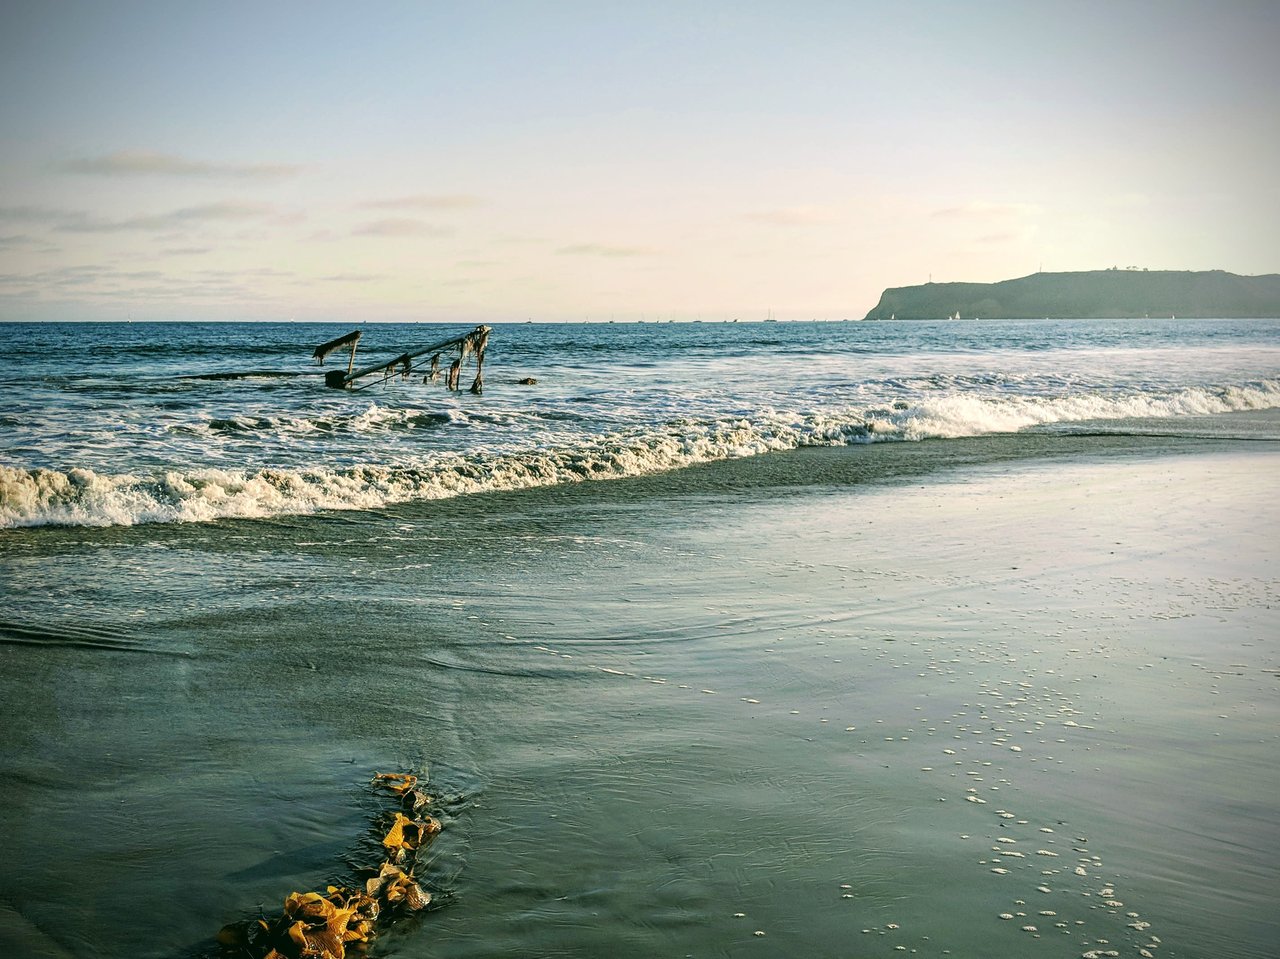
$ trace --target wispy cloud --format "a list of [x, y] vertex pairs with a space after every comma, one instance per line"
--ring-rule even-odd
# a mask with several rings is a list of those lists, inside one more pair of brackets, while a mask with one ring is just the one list
[[277, 278], [288, 278], [296, 275], [294, 271], [277, 269], [272, 267], [259, 267], [251, 269], [243, 270], [219, 269], [207, 269], [198, 271], [198, 275], [220, 279], [252, 277], [262, 278], [266, 277]]
[[481, 198], [472, 195], [462, 194], [445, 194], [439, 195], [417, 194], [407, 196], [369, 200], [360, 204], [361, 207], [371, 209], [442, 211], [472, 209], [482, 205]]
[[361, 224], [352, 229], [352, 234], [358, 236], [389, 237], [438, 236], [450, 235], [452, 230], [409, 218], [386, 218]]
[[1038, 215], [1044, 211], [1038, 205], [1023, 203], [994, 203], [983, 201], [973, 201], [960, 205], [936, 210], [931, 214], [933, 218], [983, 220], [1019, 219]]
[[835, 212], [825, 207], [811, 206], [795, 206], [753, 212], [744, 214], [745, 218], [756, 222], [780, 226], [804, 226], [831, 223], [839, 219]]
[[223, 201], [177, 209], [159, 214], [138, 216], [115, 220], [101, 219], [84, 216], [73, 216], [57, 224], [57, 229], [64, 232], [87, 232], [159, 231], [218, 222], [239, 222], [265, 217], [273, 214], [273, 208], [265, 204]]
[[0, 236], [0, 249], [10, 249], [40, 245], [43, 243], [36, 238], [25, 234], [14, 234], [10, 235]]
[[82, 218], [88, 215], [80, 211], [70, 211], [63, 209], [37, 205], [15, 205], [0, 207], [0, 219], [25, 222], [46, 223], [58, 223], [70, 218]]
[[593, 243], [574, 244], [562, 247], [555, 252], [562, 255], [574, 255], [597, 256], [611, 258], [642, 257], [655, 255], [659, 252], [653, 248], [634, 246]]
[[45, 224], [60, 232], [89, 233], [102, 233], [132, 231], [161, 231], [214, 222], [234, 222], [263, 218], [274, 214], [274, 208], [266, 204], [229, 201], [222, 201], [177, 209], [157, 214], [148, 214], [115, 219], [101, 218], [86, 211], [27, 205], [0, 207], [0, 219]]
[[124, 270], [101, 264], [73, 264], [53, 269], [24, 273], [0, 274], [0, 297], [47, 302], [101, 302], [105, 300], [143, 302], [161, 299], [191, 303], [204, 299], [241, 303], [245, 301], [268, 299], [271, 294], [256, 282], [261, 276], [289, 278], [295, 275], [268, 268], [244, 271], [220, 270], [203, 270], [190, 274], [173, 275], [157, 270]]
[[56, 167], [63, 172], [87, 175], [117, 177], [156, 176], [202, 178], [224, 178], [246, 180], [270, 180], [295, 176], [303, 169], [301, 165], [257, 163], [242, 164], [201, 161], [153, 151], [127, 150], [92, 157], [78, 158], [60, 163]]
[[376, 281], [385, 277], [381, 274], [365, 273], [340, 273], [320, 277], [319, 279], [324, 282], [345, 283], [360, 283]]
[[83, 287], [101, 283], [134, 280], [155, 280], [164, 276], [158, 271], [120, 271], [108, 266], [81, 264], [23, 274], [15, 273], [0, 275], [0, 283], [7, 285], [28, 286], [59, 289]]

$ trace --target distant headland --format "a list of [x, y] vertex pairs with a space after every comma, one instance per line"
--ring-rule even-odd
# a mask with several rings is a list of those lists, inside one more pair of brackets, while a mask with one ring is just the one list
[[887, 289], [865, 319], [1018, 318], [1129, 318], [1156, 317], [1223, 318], [1280, 317], [1280, 274], [1243, 276], [1221, 271], [1162, 271], [1112, 268], [1107, 270], [1061, 273], [1040, 273], [994, 283], [936, 283]]

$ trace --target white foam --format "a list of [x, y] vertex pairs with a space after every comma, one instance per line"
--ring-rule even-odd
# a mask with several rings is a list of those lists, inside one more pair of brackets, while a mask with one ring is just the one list
[[[0, 466], [0, 528], [49, 524], [102, 526], [157, 522], [190, 522], [382, 507], [391, 503], [657, 473], [700, 463], [815, 445], [836, 446], [877, 441], [959, 437], [1016, 430], [1052, 422], [1233, 412], [1280, 406], [1280, 379], [1247, 386], [1184, 389], [1172, 392], [1048, 397], [953, 395], [923, 399], [916, 405], [890, 411], [853, 407], [833, 412], [789, 413], [771, 410], [707, 421], [684, 420], [577, 438], [561, 434], [512, 442], [512, 431], [498, 429], [502, 437], [467, 452], [421, 452], [403, 463], [355, 465], [340, 468], [177, 468], [148, 474], [137, 470], [115, 474], [86, 468], [59, 470]], [[425, 414], [420, 411], [388, 410], [371, 403], [346, 424], [357, 431], [386, 430]], [[261, 426], [291, 432], [315, 432], [318, 421], [283, 420]]]

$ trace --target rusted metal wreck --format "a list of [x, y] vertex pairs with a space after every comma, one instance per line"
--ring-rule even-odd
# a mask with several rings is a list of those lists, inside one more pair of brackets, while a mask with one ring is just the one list
[[[356, 347], [361, 336], [361, 331], [354, 331], [318, 346], [312, 355], [320, 365], [329, 354], [346, 346], [351, 347], [347, 370], [336, 369], [325, 373], [325, 385], [332, 388], [361, 390], [380, 382], [385, 383], [394, 377], [407, 378], [426, 367], [423, 383], [437, 383], [444, 372], [446, 388], [459, 391], [461, 374], [468, 358], [474, 358], [476, 373], [469, 392], [477, 395], [483, 392], [483, 363], [491, 327], [482, 325], [460, 336], [405, 352], [389, 360], [354, 370]], [[378, 375], [382, 376], [356, 385], [357, 380]], [[442, 370], [442, 361], [450, 362], [446, 370]]]

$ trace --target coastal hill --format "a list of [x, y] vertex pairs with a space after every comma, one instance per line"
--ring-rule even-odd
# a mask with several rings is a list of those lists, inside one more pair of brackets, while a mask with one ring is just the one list
[[887, 289], [865, 319], [937, 319], [949, 317], [1006, 319], [1017, 318], [1083, 318], [1182, 317], [1217, 318], [1280, 317], [1280, 274], [1242, 276], [1222, 271], [1159, 271], [1110, 269], [1097, 271], [1061, 273], [1041, 273], [994, 283], [936, 283]]

